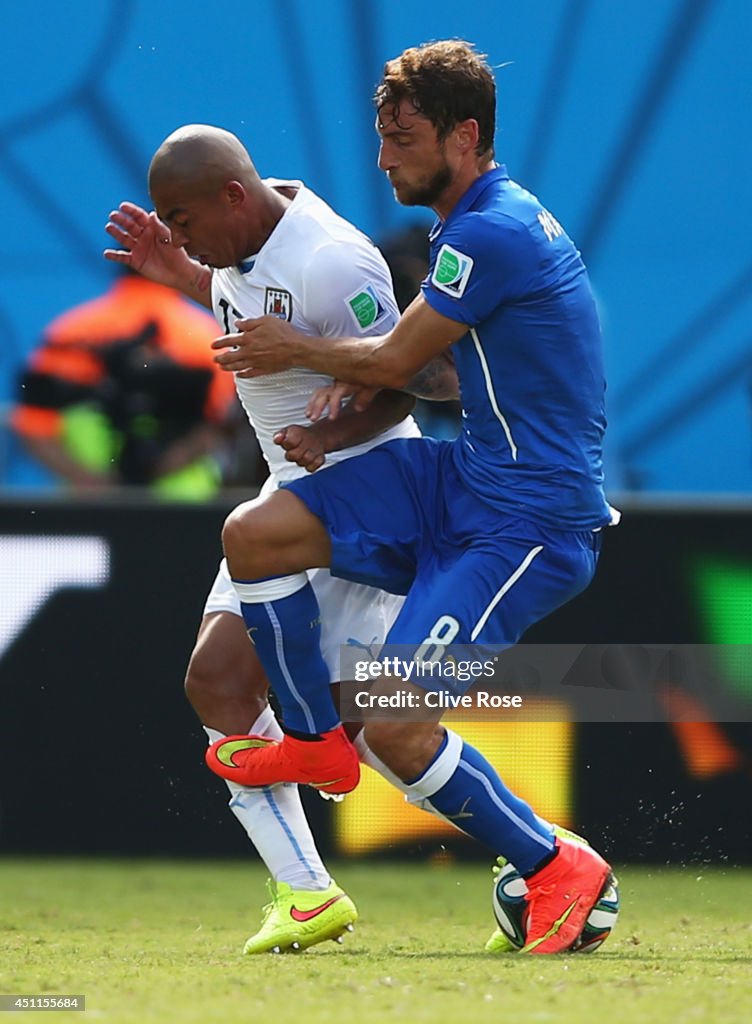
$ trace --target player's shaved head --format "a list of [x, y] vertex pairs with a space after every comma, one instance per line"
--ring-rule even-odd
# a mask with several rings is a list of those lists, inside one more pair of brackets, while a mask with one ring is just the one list
[[177, 129], [164, 140], [152, 158], [148, 176], [149, 189], [157, 215], [170, 230], [172, 245], [185, 250], [190, 257], [212, 267], [229, 267], [259, 251], [284, 213], [292, 198], [262, 181], [243, 143], [231, 132], [211, 125], [191, 124]]
[[248, 152], [240, 140], [229, 131], [210, 125], [193, 124], [184, 126], [171, 133], [159, 146], [152, 159], [148, 174], [149, 192], [154, 194], [155, 189], [178, 186], [189, 191], [198, 193], [218, 191], [230, 181], [237, 181], [251, 191], [259, 186], [260, 179]]

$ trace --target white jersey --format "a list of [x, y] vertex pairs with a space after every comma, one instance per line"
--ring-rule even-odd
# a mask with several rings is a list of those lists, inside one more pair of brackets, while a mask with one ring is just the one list
[[[273, 314], [287, 321], [304, 334], [327, 337], [353, 337], [384, 334], [394, 326], [400, 316], [392, 292], [391, 276], [383, 256], [370, 240], [300, 182], [266, 178], [267, 187], [295, 189], [297, 193], [258, 254], [236, 267], [215, 269], [212, 278], [212, 305], [223, 332], [232, 333], [235, 319]], [[271, 474], [280, 482], [303, 476], [306, 470], [285, 460], [285, 451], [271, 440], [277, 431], [292, 424], [307, 425], [305, 409], [315, 388], [331, 383], [331, 377], [301, 368], [296, 368], [254, 379], [235, 378], [238, 395], [254, 430]], [[328, 465], [364, 452], [385, 441], [420, 434], [414, 420], [410, 416], [369, 441], [326, 455]]]

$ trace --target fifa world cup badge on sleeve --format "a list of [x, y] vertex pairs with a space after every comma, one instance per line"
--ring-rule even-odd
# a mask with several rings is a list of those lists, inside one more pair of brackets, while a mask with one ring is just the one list
[[474, 265], [473, 259], [447, 244], [443, 244], [438, 252], [431, 279], [431, 283], [440, 290], [453, 297], [458, 298], [463, 295]]

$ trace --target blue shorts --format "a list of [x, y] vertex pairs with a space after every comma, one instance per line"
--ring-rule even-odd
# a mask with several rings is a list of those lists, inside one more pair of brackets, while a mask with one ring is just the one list
[[495, 510], [467, 488], [454, 466], [451, 442], [420, 438], [394, 440], [312, 475], [281, 485], [296, 495], [322, 521], [332, 541], [331, 574], [408, 596], [386, 640], [389, 644], [420, 645], [430, 639], [443, 643], [515, 644], [526, 629], [581, 592], [594, 576], [600, 542], [600, 532], [553, 530], [523, 517]]

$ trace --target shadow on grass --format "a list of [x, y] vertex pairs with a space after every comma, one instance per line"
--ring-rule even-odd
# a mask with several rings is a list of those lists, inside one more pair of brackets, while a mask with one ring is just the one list
[[[534, 957], [534, 962], [539, 964], [543, 961], [581, 963], [583, 967], [603, 962], [612, 965], [620, 963], [629, 964], [685, 963], [690, 964], [750, 964], [750, 955], [745, 953], [721, 955], [706, 954], [688, 955], [680, 950], [673, 953], [607, 952], [600, 951], [596, 954], [581, 955], [564, 953]], [[319, 950], [313, 955], [317, 957], [336, 957], [354, 959], [376, 958], [423, 961], [446, 960], [450, 961], [463, 960], [483, 962], [494, 962], [513, 968], [516, 963], [533, 961], [531, 956], [518, 957], [514, 954], [495, 954], [482, 951], [413, 951], [384, 947], [372, 949], [359, 949]], [[288, 957], [303, 954], [283, 954]]]

